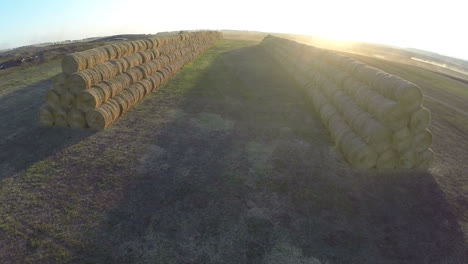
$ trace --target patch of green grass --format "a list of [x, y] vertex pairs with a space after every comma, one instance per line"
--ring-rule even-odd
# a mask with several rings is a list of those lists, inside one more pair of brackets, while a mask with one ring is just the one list
[[60, 62], [57, 60], [37, 66], [31, 67], [20, 70], [14, 72], [8, 75], [0, 77], [0, 97], [21, 89], [28, 86], [51, 78], [55, 75], [59, 73], [61, 70]]

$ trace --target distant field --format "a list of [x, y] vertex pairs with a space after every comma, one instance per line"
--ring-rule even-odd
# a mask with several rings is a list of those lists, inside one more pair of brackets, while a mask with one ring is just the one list
[[0, 76], [0, 237], [0, 259], [5, 263], [395, 263], [462, 263], [467, 259], [468, 209], [468, 180], [466, 176], [468, 153], [467, 84], [443, 75], [412, 66], [353, 54], [357, 59], [416, 83], [424, 90], [425, 106], [431, 110], [436, 161], [428, 171], [363, 172], [350, 170], [334, 147], [308, 101], [288, 76], [258, 46], [254, 35], [245, 40], [223, 40], [201, 57], [185, 67], [175, 77], [116, 122], [111, 128], [101, 132], [39, 127], [36, 114], [51, 83], [50, 78], [61, 70], [57, 61]]

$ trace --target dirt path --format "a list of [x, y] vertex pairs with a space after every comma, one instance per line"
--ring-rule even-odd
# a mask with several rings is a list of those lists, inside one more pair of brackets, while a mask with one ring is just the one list
[[189, 65], [164, 87], [137, 106], [108, 130], [86, 136], [78, 142], [59, 148], [55, 154], [13, 177], [4, 177], [0, 191], [0, 258], [15, 262], [48, 263], [302, 263], [444, 263], [463, 263], [467, 255], [465, 240], [459, 220], [434, 174], [426, 171], [366, 172], [349, 170], [331, 144], [328, 136], [303, 95], [280, 68], [256, 46], [246, 46], [235, 41], [224, 41], [193, 65]]

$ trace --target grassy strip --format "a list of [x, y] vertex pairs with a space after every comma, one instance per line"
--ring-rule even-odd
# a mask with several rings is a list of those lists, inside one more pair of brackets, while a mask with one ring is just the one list
[[38, 66], [30, 67], [12, 73], [7, 75], [0, 78], [0, 98], [12, 92], [19, 90], [36, 83], [42, 81], [49, 79], [61, 71], [60, 60], [56, 60]]

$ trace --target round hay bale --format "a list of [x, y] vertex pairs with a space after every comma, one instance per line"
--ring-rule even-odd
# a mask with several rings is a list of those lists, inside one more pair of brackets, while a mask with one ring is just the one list
[[126, 64], [127, 65], [128, 65], [125, 60], [120, 59], [116, 59], [118, 60], [111, 60], [105, 63], [109, 63], [109, 65], [112, 69], [112, 70], [115, 74], [116, 75], [121, 74], [127, 70]]
[[144, 51], [136, 53], [137, 54], [141, 57], [142, 64], [143, 63], [145, 63], [152, 60], [153, 58], [153, 53], [149, 51]]
[[123, 53], [121, 57], [129, 56], [135, 53], [134, 46], [127, 42], [121, 42], [117, 44], [122, 48]]
[[343, 120], [340, 120], [339, 116], [334, 116], [331, 121], [330, 131], [334, 138], [338, 138], [336, 140], [338, 147], [344, 155], [345, 159], [353, 168], [360, 169], [367, 169], [375, 167], [377, 159], [377, 155], [372, 148], [368, 146], [365, 142], [350, 129]]
[[410, 169], [415, 167], [416, 163], [416, 159], [415, 152], [412, 150], [410, 149], [400, 154], [400, 157], [399, 162], [397, 167], [399, 168]]
[[85, 128], [87, 125], [85, 116], [84, 112], [81, 111], [77, 109], [75, 109], [71, 108], [67, 115], [67, 122], [71, 128]]
[[416, 161], [415, 168], [418, 168], [425, 169], [429, 168], [433, 161], [435, 157], [435, 153], [431, 150], [433, 149], [427, 149], [416, 153]]
[[56, 91], [52, 90], [48, 90], [46, 94], [46, 101], [47, 105], [48, 105], [54, 108], [58, 108], [61, 106], [59, 94]]
[[76, 103], [75, 101], [76, 99], [75, 95], [70, 92], [64, 92], [59, 96], [60, 102], [61, 105], [63, 106], [70, 107], [77, 104]]
[[147, 63], [147, 67], [150, 67], [152, 73], [156, 72], [156, 71], [162, 67], [161, 62], [157, 60], [152, 60], [152, 61]]
[[160, 44], [158, 40], [158, 38], [151, 38], [147, 40], [151, 41], [152, 45], [153, 48], [161, 46], [160, 45]]
[[152, 92], [153, 88], [154, 90], [153, 82], [147, 79], [144, 79], [140, 81], [140, 83], [145, 89], [145, 96]]
[[140, 101], [140, 92], [134, 84], [127, 89], [125, 90], [127, 91], [130, 96], [131, 94], [132, 104], [130, 105], [134, 105]]
[[104, 102], [105, 96], [104, 91], [101, 89], [97, 89], [93, 87], [93, 88], [84, 91], [80, 93], [77, 97], [77, 108], [85, 112], [94, 109], [98, 107]]
[[431, 147], [433, 139], [433, 136], [431, 132], [427, 129], [423, 131], [413, 135], [413, 149], [416, 151], [422, 151]]
[[151, 53], [152, 51], [153, 57], [153, 59], [158, 58], [161, 54], [161, 50], [158, 48], [154, 48], [149, 50]]
[[134, 84], [135, 89], [138, 91], [138, 101], [140, 101], [145, 97], [146, 93], [146, 89], [142, 83], [141, 82], [137, 82], [139, 83]]
[[143, 71], [139, 69], [135, 68], [133, 69], [131, 69], [124, 73], [124, 75], [126, 75], [130, 77], [132, 81], [132, 83], [135, 83], [143, 79]]
[[71, 75], [68, 80], [68, 85], [69, 89], [72, 93], [77, 94], [84, 90], [88, 89], [92, 86], [102, 81], [100, 74], [93, 69], [89, 69], [78, 72], [77, 72]]
[[123, 114], [119, 105], [116, 100], [112, 99], [109, 100], [109, 101], [104, 104], [108, 105], [111, 110], [112, 118], [112, 122], [114, 121]]
[[128, 55], [128, 51], [125, 46], [120, 43], [115, 43], [108, 46], [112, 47], [116, 54], [116, 57], [114, 58], [120, 58]]
[[95, 67], [94, 70], [99, 74], [101, 82], [103, 80], [108, 80], [113, 77], [117, 75], [118, 70], [114, 69], [114, 68], [113, 64], [109, 63], [106, 62]]
[[430, 123], [431, 119], [430, 111], [426, 108], [422, 107], [420, 109], [416, 111], [411, 115], [410, 122], [409, 121], [410, 128], [413, 133], [417, 133], [422, 132], [427, 129]]
[[143, 79], [148, 77], [153, 73], [153, 69], [149, 66], [151, 65], [145, 64], [141, 64], [143, 65], [136, 66], [135, 69], [138, 70], [142, 73], [143, 77]]
[[54, 120], [54, 124], [57, 126], [62, 127], [68, 127], [67, 117], [67, 113], [69, 109], [64, 107], [56, 107], [58, 108], [54, 108], [53, 112], [52, 112]]
[[131, 45], [134, 52], [135, 53], [142, 51], [142, 48], [140, 44], [136, 41], [129, 41], [128, 43]]
[[103, 96], [102, 101], [105, 102], [111, 98], [112, 94], [111, 90], [113, 89], [111, 87], [110, 89], [108, 82], [102, 82], [92, 87], [97, 90], [98, 90], [98, 94], [104, 95]]
[[379, 122], [366, 112], [362, 112], [356, 116], [355, 116], [351, 123], [353, 129], [366, 143], [374, 148], [377, 153], [381, 153], [389, 148], [392, 144], [391, 131], [389, 130]]
[[158, 71], [154, 74], [152, 75], [158, 75], [159, 79], [161, 80], [160, 85], [162, 85], [166, 80], [164, 76], [161, 72]]
[[130, 69], [141, 64], [142, 60], [141, 56], [140, 56], [136, 54], [132, 54], [132, 55], [125, 57], [123, 59], [128, 66], [127, 70], [128, 69]]
[[54, 124], [54, 116], [52, 107], [51, 107], [47, 105], [43, 105], [39, 110], [38, 115], [39, 120], [42, 126], [53, 126]]
[[396, 101], [400, 103], [408, 113], [414, 112], [422, 103], [423, 96], [420, 88], [415, 84], [392, 75], [388, 74], [379, 79], [379, 84], [376, 86], [383, 95]]
[[113, 121], [111, 109], [110, 109], [106, 106], [102, 105], [104, 106], [86, 112], [86, 120], [88, 125], [91, 129], [100, 130], [107, 128], [112, 122]]
[[152, 75], [147, 79], [151, 82], [153, 89], [151, 90], [153, 90], [157, 89], [162, 82], [161, 77], [162, 76], [158, 74], [154, 74]]
[[62, 69], [62, 70], [65, 74], [70, 75], [78, 71], [80, 71], [86, 69], [87, 65], [87, 60], [82, 54], [78, 53], [71, 53], [73, 54], [68, 54], [64, 56], [61, 63]]
[[412, 148], [414, 143], [413, 144], [414, 139], [413, 136], [407, 126], [393, 133], [392, 138], [393, 144], [393, 148], [399, 152], [400, 153], [402, 153]]
[[327, 103], [328, 104], [323, 105], [321, 109], [320, 110], [320, 114], [319, 112], [322, 122], [323, 122], [325, 127], [328, 127], [330, 119], [335, 115], [339, 115], [338, 112], [335, 107], [331, 104]]
[[320, 109], [321, 109], [323, 105], [327, 104], [328, 102], [327, 98], [316, 88], [311, 84], [307, 87], [307, 91], [306, 91], [313, 104], [316, 113], [320, 113]]
[[152, 41], [148, 39], [143, 39], [142, 42], [144, 42], [146, 46], [147, 49], [152, 49], [153, 47], [154, 46]]
[[379, 154], [376, 164], [376, 168], [381, 169], [392, 169], [397, 167], [399, 161], [397, 153], [392, 149], [389, 149]]
[[60, 93], [64, 92], [69, 88], [66, 86], [67, 80], [67, 76], [65, 73], [61, 72], [53, 77], [52, 80], [52, 86], [55, 91], [60, 94]]
[[105, 89], [107, 90], [103, 92], [106, 94], [110, 94], [110, 97], [108, 98], [111, 98], [115, 96], [119, 93], [125, 88], [124, 84], [117, 79], [114, 79], [103, 82], [107, 85], [103, 85], [99, 87], [104, 90]]
[[123, 115], [132, 105], [130, 104], [131, 102], [132, 101], [127, 98], [129, 96], [128, 93], [121, 93], [110, 100], [114, 100], [118, 105], [120, 109], [120, 115]]

